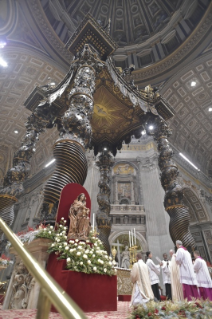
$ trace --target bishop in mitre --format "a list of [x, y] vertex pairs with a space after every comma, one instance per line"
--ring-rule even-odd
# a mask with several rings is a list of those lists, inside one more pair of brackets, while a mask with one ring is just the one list
[[134, 264], [131, 271], [131, 280], [133, 284], [133, 288], [131, 302], [131, 306], [134, 306], [139, 304], [143, 304], [143, 305], [147, 302], [152, 299], [153, 301], [154, 297], [153, 292], [152, 292], [148, 269], [147, 265], [143, 262], [141, 253], [138, 253], [136, 257], [137, 257], [137, 263]]

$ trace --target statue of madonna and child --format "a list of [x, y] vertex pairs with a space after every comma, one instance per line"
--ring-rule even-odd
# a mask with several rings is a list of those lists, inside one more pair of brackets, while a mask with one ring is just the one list
[[73, 239], [79, 239], [86, 240], [88, 237], [91, 227], [89, 215], [90, 210], [86, 206], [86, 198], [84, 193], [81, 193], [74, 201], [70, 208], [69, 213], [70, 224], [68, 234], [67, 236], [68, 240]]

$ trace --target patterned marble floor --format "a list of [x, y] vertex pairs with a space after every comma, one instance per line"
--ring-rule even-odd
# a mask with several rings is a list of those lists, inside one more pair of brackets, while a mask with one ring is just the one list
[[[86, 314], [88, 319], [119, 319], [117, 318], [125, 319], [128, 317], [129, 311], [129, 302], [118, 302], [118, 310], [115, 312], [88, 313]], [[36, 317], [36, 310], [1, 310], [0, 308], [0, 319], [35, 319]], [[51, 313], [49, 317], [49, 319], [62, 319], [62, 316], [56, 313]]]

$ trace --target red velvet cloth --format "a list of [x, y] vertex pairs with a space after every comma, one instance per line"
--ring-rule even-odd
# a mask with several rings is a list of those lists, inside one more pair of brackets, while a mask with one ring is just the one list
[[118, 301], [131, 301], [131, 295], [118, 295]]
[[84, 187], [79, 184], [73, 183], [69, 183], [71, 184], [68, 184], [62, 189], [59, 202], [58, 209], [56, 217], [56, 222], [59, 222], [63, 216], [66, 221], [68, 226], [69, 219], [68, 216], [70, 207], [71, 205], [78, 196], [79, 195], [82, 193], [84, 193], [86, 197], [86, 207], [90, 209], [91, 212], [91, 202], [90, 197], [87, 191]]
[[[117, 277], [97, 274], [87, 274], [79, 272], [69, 271], [71, 270], [65, 270], [66, 264], [66, 260], [57, 260], [57, 255], [51, 254], [48, 261], [47, 270], [52, 277], [56, 280], [65, 291], [78, 305], [84, 312], [92, 312], [113, 311], [117, 311]], [[56, 308], [52, 307], [52, 311], [56, 312]]]

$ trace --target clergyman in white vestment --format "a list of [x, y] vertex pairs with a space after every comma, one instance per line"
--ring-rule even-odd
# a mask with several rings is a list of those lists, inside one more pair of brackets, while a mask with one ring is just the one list
[[166, 267], [166, 271], [170, 273], [171, 284], [172, 296], [172, 300], [175, 302], [182, 301], [184, 300], [183, 291], [182, 285], [180, 281], [180, 272], [179, 265], [177, 265], [176, 260], [176, 255], [174, 254], [174, 250], [170, 249], [169, 253], [171, 257], [171, 262], [170, 260], [169, 265], [167, 269]]
[[187, 249], [186, 248], [182, 246], [182, 242], [178, 240], [177, 239], [176, 244], [176, 245], [178, 249], [176, 255], [176, 263], [179, 265], [180, 269], [180, 281], [183, 287], [183, 292], [184, 298], [187, 298], [187, 300], [192, 300], [192, 296], [194, 298], [200, 298], [197, 286], [197, 282], [192, 262], [191, 256]]
[[200, 257], [199, 251], [195, 250], [194, 253], [195, 261], [193, 267], [194, 265], [194, 270], [196, 274], [197, 281], [199, 289], [200, 295], [204, 300], [208, 299], [212, 301], [212, 282], [207, 265], [205, 261]]
[[159, 279], [158, 275], [160, 274], [160, 266], [162, 266], [162, 262], [161, 265], [155, 265], [153, 261], [152, 260], [152, 254], [149, 250], [148, 252], [146, 252], [147, 259], [146, 263], [148, 267], [149, 271], [150, 280], [151, 284], [152, 290], [156, 299], [159, 301], [161, 300], [160, 296], [158, 282], [159, 284]]
[[137, 253], [137, 263], [134, 264], [131, 271], [131, 280], [133, 284], [133, 288], [131, 302], [131, 306], [134, 306], [140, 304], [144, 304], [150, 300], [150, 299], [154, 300], [154, 295], [151, 288], [151, 284], [150, 282], [148, 269], [147, 265], [143, 262], [141, 253]]
[[170, 276], [169, 265], [170, 261], [169, 261], [166, 253], [164, 253], [163, 256], [164, 260], [162, 261], [163, 265], [161, 266], [163, 281], [164, 287], [165, 285], [166, 295], [167, 299], [170, 300], [172, 299], [171, 290], [171, 280]]

